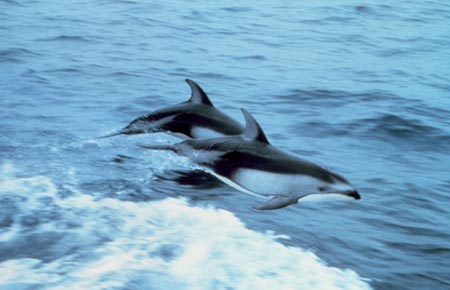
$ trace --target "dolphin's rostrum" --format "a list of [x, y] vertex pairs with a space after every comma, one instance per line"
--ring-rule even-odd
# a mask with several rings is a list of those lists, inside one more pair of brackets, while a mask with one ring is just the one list
[[170, 150], [180, 155], [189, 157], [193, 161], [204, 167], [215, 176], [227, 184], [241, 191], [258, 196], [271, 197], [269, 201], [255, 207], [257, 209], [268, 210], [281, 208], [296, 203], [300, 200], [315, 199], [333, 199], [337, 197], [360, 200], [360, 195], [346, 179], [339, 175], [312, 163], [280, 150], [271, 145], [263, 131], [255, 119], [246, 110], [242, 109], [246, 122], [246, 127], [243, 133], [239, 135], [218, 138], [200, 139], [189, 139], [174, 145], [152, 146], [141, 146], [149, 149]]
[[208, 96], [198, 84], [190, 79], [186, 79], [187, 84], [191, 87], [191, 95], [190, 99], [184, 102], [157, 110], [137, 118], [131, 122], [124, 128], [118, 132], [103, 137], [105, 138], [120, 135], [130, 135], [148, 133], [166, 132], [180, 137], [184, 139], [189, 138], [198, 138], [219, 137], [223, 136], [241, 134], [243, 130], [242, 126], [234, 120], [214, 107]]

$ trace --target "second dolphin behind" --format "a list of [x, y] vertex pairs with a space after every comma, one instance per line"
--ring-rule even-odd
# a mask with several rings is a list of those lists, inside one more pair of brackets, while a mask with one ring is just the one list
[[243, 130], [242, 126], [234, 120], [214, 107], [204, 90], [195, 82], [189, 79], [185, 79], [191, 89], [191, 95], [190, 99], [182, 103], [162, 108], [137, 118], [131, 122], [124, 128], [118, 132], [101, 137], [103, 138], [121, 135], [130, 135], [148, 133], [166, 132], [184, 139], [189, 138], [201, 138], [216, 137], [241, 134]]

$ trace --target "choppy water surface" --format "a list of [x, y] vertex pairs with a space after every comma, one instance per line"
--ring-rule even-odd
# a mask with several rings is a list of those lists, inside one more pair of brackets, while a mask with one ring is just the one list
[[[224, 1], [63, 1], [29, 1], [1, 0], [0, 13], [0, 289], [240, 289], [444, 289], [450, 287], [450, 190], [450, 84], [450, 5], [443, 1], [378, 1], [348, 1], [338, 4], [333, 1], [244, 3]], [[192, 78], [205, 88], [216, 106], [242, 122], [241, 106], [253, 113], [274, 145], [344, 174], [362, 192], [362, 201], [344, 203], [300, 204], [267, 213], [251, 209], [258, 200], [237, 191], [198, 171], [189, 161], [166, 152], [144, 151], [137, 143], [176, 142], [174, 138], [161, 134], [96, 140], [95, 137], [117, 130], [136, 117], [157, 108], [186, 100], [190, 92], [183, 79]]]

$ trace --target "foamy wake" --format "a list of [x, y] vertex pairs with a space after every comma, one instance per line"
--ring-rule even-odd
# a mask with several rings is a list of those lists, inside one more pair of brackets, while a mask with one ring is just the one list
[[86, 193], [73, 193], [65, 197], [49, 178], [42, 176], [23, 178], [15, 177], [10, 167], [3, 166], [0, 179], [0, 218], [11, 222], [0, 221], [3, 226], [0, 230], [0, 253], [8, 249], [14, 249], [18, 254], [0, 254], [0, 289], [253, 289], [370, 289], [369, 285], [352, 270], [344, 270], [327, 266], [312, 253], [299, 248], [287, 247], [278, 242], [274, 235], [250, 230], [232, 213], [211, 207], [193, 207], [183, 200], [170, 198], [159, 201], [137, 203], [106, 198], [96, 199]]

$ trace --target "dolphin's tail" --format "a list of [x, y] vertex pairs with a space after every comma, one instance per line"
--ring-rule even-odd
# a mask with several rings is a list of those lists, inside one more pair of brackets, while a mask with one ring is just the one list
[[145, 149], [156, 150], [171, 151], [176, 153], [177, 151], [175, 146], [173, 145], [146, 145], [138, 144], [138, 146]]
[[116, 136], [124, 134], [124, 132], [123, 131], [119, 131], [117, 132], [116, 132], [106, 135], [99, 137], [96, 138], [98, 139], [102, 139]]
[[131, 129], [127, 126], [121, 130], [104, 136], [98, 137], [98, 139], [100, 139], [112, 137], [120, 135], [135, 135], [145, 133], [156, 132], [158, 131], [151, 131], [135, 130]]

